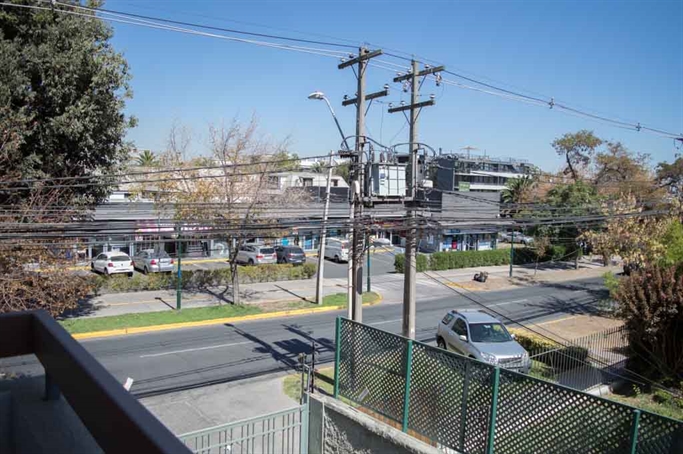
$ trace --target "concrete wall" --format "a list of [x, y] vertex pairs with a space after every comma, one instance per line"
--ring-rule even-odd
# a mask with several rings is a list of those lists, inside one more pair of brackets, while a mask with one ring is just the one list
[[403, 454], [431, 454], [440, 453], [439, 450], [420, 441], [357, 410], [337, 400], [328, 397], [315, 395], [310, 397], [309, 432], [309, 454], [382, 454], [386, 453]]

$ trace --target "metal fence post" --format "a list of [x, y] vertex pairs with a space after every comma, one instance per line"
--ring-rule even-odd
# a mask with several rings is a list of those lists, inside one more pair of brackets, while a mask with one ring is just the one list
[[305, 400], [301, 408], [300, 419], [300, 454], [308, 454], [309, 434], [309, 423], [310, 399], [308, 395], [306, 395]]
[[630, 442], [630, 450], [628, 451], [632, 454], [635, 454], [637, 450], [639, 423], [641, 412], [640, 410], [634, 409], [633, 414], [631, 427]]
[[465, 362], [465, 367], [463, 387], [462, 393], [461, 408], [460, 430], [460, 434], [459, 443], [460, 451], [465, 452], [465, 437], [467, 416], [468, 400], [469, 383], [471, 378], [471, 364], [473, 360], [467, 359]]
[[500, 369], [497, 367], [495, 367], [493, 377], [493, 384], [492, 399], [491, 412], [489, 424], [489, 430], [487, 444], [487, 454], [494, 454], [494, 447], [496, 419], [498, 400], [500, 377]]
[[406, 367], [405, 385], [404, 398], [403, 417], [402, 428], [403, 432], [407, 432], [409, 424], [409, 412], [410, 400], [411, 382], [412, 360], [412, 340], [408, 338], [407, 344]]
[[341, 317], [337, 317], [336, 321], [335, 336], [335, 359], [334, 382], [334, 389], [333, 396], [337, 400], [339, 391], [339, 375], [340, 363], [341, 341], [340, 337], [341, 331], [341, 324], [342, 320]]

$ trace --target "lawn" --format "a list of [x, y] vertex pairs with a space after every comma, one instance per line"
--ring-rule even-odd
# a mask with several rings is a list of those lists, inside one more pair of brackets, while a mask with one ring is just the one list
[[[315, 381], [316, 387], [319, 390], [330, 395], [333, 395], [334, 366], [318, 369], [318, 376]], [[283, 389], [286, 395], [299, 402], [301, 395], [301, 373], [295, 373], [284, 378], [283, 385]], [[320, 375], [326, 378], [319, 378]]]
[[668, 402], [658, 402], [654, 400], [654, 394], [641, 393], [630, 396], [627, 396], [615, 394], [610, 394], [603, 397], [625, 404], [660, 415], [678, 420], [683, 422], [683, 400], [679, 399], [680, 403], [678, 405], [674, 399]]
[[[128, 328], [162, 325], [236, 317], [274, 311], [282, 310], [282, 307], [271, 306], [267, 311], [257, 305], [226, 305], [183, 309], [179, 311], [171, 310], [141, 313], [134, 313], [115, 316], [70, 318], [59, 322], [68, 332], [74, 334]], [[346, 306], [346, 293], [336, 293], [325, 297], [321, 306], [304, 301], [294, 301], [284, 304], [285, 309], [297, 309], [336, 306]], [[363, 293], [363, 302], [367, 304], [374, 304], [380, 300], [380, 296], [377, 292]]]

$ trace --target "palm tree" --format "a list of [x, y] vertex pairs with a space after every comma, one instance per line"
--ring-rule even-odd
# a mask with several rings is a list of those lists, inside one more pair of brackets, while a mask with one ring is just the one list
[[[528, 203], [528, 202], [532, 201], [537, 182], [534, 177], [527, 175], [519, 178], [514, 178], [507, 181], [506, 187], [501, 194], [501, 199], [503, 203], [512, 205]], [[503, 216], [513, 217], [524, 209], [520, 206], [503, 210]]]
[[533, 191], [536, 186], [536, 181], [532, 176], [528, 175], [518, 178], [514, 178], [507, 181], [506, 187], [502, 192], [501, 196], [503, 203], [515, 204], [528, 203], [533, 198]]
[[158, 163], [157, 159], [154, 153], [149, 150], [143, 150], [138, 156], [136, 160], [138, 165], [142, 167], [155, 167]]
[[312, 166], [310, 170], [314, 173], [323, 173], [326, 171], [326, 167], [327, 167], [324, 162], [320, 161], [319, 161], [312, 165]]

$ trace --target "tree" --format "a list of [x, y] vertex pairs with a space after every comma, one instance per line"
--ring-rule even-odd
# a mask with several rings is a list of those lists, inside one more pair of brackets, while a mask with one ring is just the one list
[[567, 165], [565, 172], [571, 174], [571, 176], [576, 182], [580, 177], [579, 172], [587, 167], [594, 153], [596, 148], [602, 144], [602, 140], [596, 137], [592, 131], [582, 130], [575, 133], [567, 133], [551, 143], [557, 154], [564, 157]]
[[334, 167], [333, 172], [335, 175], [339, 176], [344, 179], [347, 183], [349, 183], [350, 171], [350, 163], [348, 162], [344, 162], [340, 164], [339, 164]]
[[157, 159], [154, 153], [149, 150], [143, 150], [136, 158], [137, 164], [141, 167], [155, 167], [158, 163]]
[[659, 186], [664, 188], [672, 195], [682, 201], [683, 201], [683, 157], [678, 157], [673, 163], [661, 162], [657, 165], [655, 180]]
[[619, 142], [607, 142], [605, 151], [596, 153], [594, 159], [594, 175], [593, 180], [599, 192], [604, 195], [623, 195], [632, 194], [639, 200], [644, 200], [651, 196], [655, 188], [651, 173], [648, 167], [650, 158], [648, 154], [631, 152]]
[[[55, 316], [75, 308], [92, 287], [91, 278], [68, 272], [63, 262], [77, 250], [78, 238], [68, 245], [27, 237], [22, 231], [42, 223], [67, 223], [83, 217], [82, 207], [104, 200], [111, 188], [112, 176], [129, 158], [129, 145], [123, 140], [127, 129], [135, 125], [135, 120], [124, 115], [124, 102], [131, 96], [128, 67], [125, 60], [111, 45], [112, 30], [93, 14], [87, 18], [66, 14], [0, 5], [0, 181], [7, 190], [0, 191], [0, 214], [3, 219], [3, 233], [8, 239], [0, 244], [0, 312], [43, 308]], [[63, 180], [66, 187], [55, 187], [53, 178], [91, 177], [92, 185], [84, 185], [82, 180]], [[26, 179], [37, 180], [29, 184], [12, 182]], [[98, 7], [100, 2], [91, 2], [91, 6]], [[72, 8], [55, 5], [55, 9]], [[42, 271], [35, 271], [36, 264]]]
[[[124, 103], [131, 96], [128, 67], [124, 58], [111, 47], [112, 29], [92, 13], [92, 17], [85, 18], [73, 15], [4, 6], [0, 6], [0, 180], [49, 178], [112, 174], [128, 159], [129, 146], [124, 140], [126, 130], [135, 125], [135, 119], [123, 115]], [[62, 205], [73, 201], [98, 202], [106, 197], [111, 187], [102, 185], [76, 186], [60, 193]], [[19, 203], [32, 197], [28, 190], [0, 193], [0, 205]], [[89, 4], [97, 8], [100, 2], [94, 1]], [[58, 5], [53, 8], [72, 9]]]
[[326, 164], [325, 163], [321, 161], [317, 161], [311, 168], [311, 172], [321, 174], [326, 172], [327, 168]]
[[227, 237], [231, 241], [230, 260], [232, 275], [232, 303], [239, 303], [239, 283], [237, 260], [237, 252], [246, 240], [261, 236], [272, 237], [278, 234], [278, 217], [269, 214], [301, 206], [308, 200], [305, 193], [297, 191], [281, 191], [271, 184], [271, 174], [282, 171], [298, 159], [287, 153], [287, 140], [277, 143], [272, 143], [259, 137], [257, 120], [253, 117], [249, 123], [243, 124], [235, 119], [229, 124], [222, 123], [209, 126], [210, 155], [204, 157], [216, 167], [209, 169], [197, 169], [194, 162], [183, 159], [184, 153], [189, 147], [189, 140], [182, 139], [184, 129], [176, 125], [171, 131], [168, 150], [161, 156], [161, 161], [169, 170], [169, 178], [159, 183], [153, 192], [159, 211], [166, 211], [171, 207], [177, 220], [182, 224], [191, 224], [194, 231], [201, 231], [203, 236], [211, 235], [212, 230], [222, 231], [221, 238]]
[[644, 269], [621, 280], [617, 289], [614, 293], [615, 299], [619, 302], [617, 316], [624, 320], [628, 336], [631, 353], [628, 368], [655, 379], [664, 379], [666, 384], [679, 386], [683, 379], [683, 336], [679, 335], [683, 328], [683, 267], [650, 265]]
[[[533, 200], [534, 192], [536, 185], [536, 180], [530, 174], [522, 177], [510, 179], [506, 184], [506, 188], [501, 193], [501, 199], [504, 204], [517, 205], [529, 203]], [[511, 209], [505, 210], [507, 214], [513, 216], [524, 211], [523, 207], [517, 206]]]

